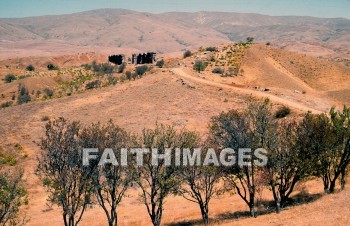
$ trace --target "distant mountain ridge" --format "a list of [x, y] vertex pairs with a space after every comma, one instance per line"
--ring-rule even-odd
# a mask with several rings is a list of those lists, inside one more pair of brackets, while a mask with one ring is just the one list
[[0, 50], [10, 43], [16, 48], [16, 43], [32, 41], [34, 47], [46, 42], [57, 43], [82, 47], [87, 46], [96, 46], [116, 48], [134, 48], [146, 51], [152, 50], [161, 53], [181, 51], [201, 46], [216, 45], [223, 42], [244, 40], [250, 35], [258, 41], [282, 42], [295, 42], [306, 43], [333, 49], [339, 48], [339, 43], [348, 45], [350, 41], [350, 20], [341, 18], [328, 19], [309, 17], [293, 17], [269, 16], [254, 14], [211, 12], [181, 13], [176, 12], [157, 14], [138, 12], [120, 9], [101, 9], [65, 15], [32, 17], [13, 19], [0, 19]]

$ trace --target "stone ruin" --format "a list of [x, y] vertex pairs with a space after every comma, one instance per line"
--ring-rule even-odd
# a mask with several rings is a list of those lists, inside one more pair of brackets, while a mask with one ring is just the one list
[[116, 64], [116, 65], [120, 65], [124, 63], [124, 60], [125, 56], [123, 55], [112, 55], [108, 57], [109, 62]]
[[156, 62], [156, 53], [152, 52], [147, 52], [149, 53], [145, 53], [133, 54], [132, 57], [132, 64], [152, 64]]

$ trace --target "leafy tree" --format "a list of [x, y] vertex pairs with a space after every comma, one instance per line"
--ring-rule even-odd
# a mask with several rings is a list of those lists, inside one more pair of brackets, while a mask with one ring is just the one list
[[65, 226], [73, 226], [78, 225], [88, 205], [91, 204], [91, 198], [93, 190], [92, 175], [94, 171], [89, 167], [83, 166], [81, 151], [85, 144], [81, 142], [81, 131], [79, 122], [70, 122], [60, 117], [58, 120], [48, 122], [46, 128], [45, 137], [41, 139], [40, 146], [42, 150], [38, 158], [38, 163], [37, 171], [45, 186], [49, 195], [48, 200], [51, 204], [55, 204], [62, 208], [62, 214]]
[[[238, 150], [243, 147], [249, 147], [253, 150], [260, 148], [263, 148], [269, 150], [274, 138], [275, 125], [271, 111], [271, 107], [268, 100], [263, 101], [265, 102], [250, 102], [247, 110], [242, 113], [232, 110], [226, 113], [222, 113], [218, 116], [212, 118], [210, 126], [210, 135], [221, 151], [222, 150], [229, 147], [235, 150]], [[235, 191], [249, 207], [251, 216], [255, 216], [255, 202], [257, 189], [265, 185], [266, 184], [260, 184], [257, 179], [262, 175], [263, 171], [262, 167], [257, 167], [257, 161], [259, 161], [254, 154], [254, 151], [246, 152], [245, 154], [249, 160], [249, 164], [245, 164], [241, 165], [237, 164], [231, 167], [224, 167], [224, 178], [227, 185], [231, 186]]]
[[310, 153], [304, 144], [302, 144], [303, 135], [302, 122], [300, 126], [296, 121], [282, 121], [279, 125], [276, 131], [276, 136], [277, 140], [273, 147], [269, 149], [268, 156], [269, 161], [266, 167], [269, 183], [276, 206], [276, 212], [279, 213], [281, 209], [285, 207], [297, 183], [308, 178], [312, 175], [314, 163], [315, 160]]
[[21, 206], [28, 203], [28, 199], [27, 194], [23, 181], [23, 172], [21, 169], [18, 174], [7, 170], [4, 173], [3, 165], [1, 164], [0, 181], [0, 225], [18, 225], [20, 222], [19, 210]]
[[193, 67], [193, 69], [199, 73], [200, 73], [200, 72], [205, 70], [207, 66], [207, 64], [200, 60], [199, 60], [197, 61], [196, 61]]
[[7, 74], [4, 79], [5, 83], [10, 83], [16, 80], [17, 79], [15, 75], [11, 74]]
[[[166, 160], [162, 159], [158, 161], [158, 164], [152, 164], [152, 153], [145, 153], [142, 166], [136, 168], [138, 178], [136, 182], [142, 190], [141, 196], [144, 204], [145, 204], [153, 225], [158, 226], [161, 224], [164, 200], [168, 195], [176, 191], [176, 188], [179, 186], [180, 180], [178, 176], [178, 168], [173, 164], [167, 167]], [[183, 146], [180, 139], [181, 133], [177, 133], [173, 127], [162, 125], [157, 125], [155, 129], [144, 129], [142, 134], [141, 141], [144, 148], [148, 149], [157, 148], [159, 154], [166, 154], [169, 149], [172, 156], [174, 153], [175, 147], [179, 147]]]
[[337, 113], [333, 107], [330, 111], [330, 120], [326, 122], [326, 116], [309, 116], [317, 119], [321, 117], [324, 119], [320, 123], [317, 121], [312, 125], [306, 128], [312, 128], [308, 130], [309, 142], [314, 145], [310, 148], [314, 155], [319, 157], [317, 170], [319, 175], [322, 177], [325, 191], [330, 193], [334, 192], [337, 180], [341, 178], [341, 187], [344, 187], [345, 180], [344, 179], [350, 163], [350, 109], [344, 105], [343, 111]]
[[[93, 181], [94, 195], [105, 213], [110, 226], [117, 225], [118, 221], [117, 208], [125, 194], [126, 190], [132, 185], [133, 177], [132, 165], [122, 166], [120, 161], [117, 165], [110, 163], [101, 166], [95, 163], [94, 168], [94, 173], [92, 177]], [[112, 149], [115, 156], [121, 156], [121, 148], [131, 148], [135, 143], [130, 135], [111, 121], [110, 121], [105, 125], [101, 125], [100, 123], [94, 124], [83, 130], [81, 137], [86, 147], [91, 147], [98, 148], [98, 155], [100, 160], [105, 149]]]
[[[178, 189], [177, 193], [184, 197], [187, 200], [198, 204], [202, 215], [202, 219], [204, 224], [209, 224], [209, 204], [212, 199], [216, 196], [220, 195], [224, 190], [219, 183], [222, 175], [221, 173], [221, 169], [215, 166], [191, 165], [190, 164], [186, 165], [183, 164], [180, 171], [180, 176], [182, 180], [182, 186]], [[181, 140], [184, 140], [182, 149], [188, 149], [188, 153], [191, 153], [191, 156], [194, 156], [194, 150], [200, 146], [200, 139], [199, 135], [193, 132], [187, 132], [182, 134]], [[204, 157], [207, 154], [203, 152], [202, 153], [199, 160], [203, 161]], [[208, 144], [204, 146], [209, 146]]]

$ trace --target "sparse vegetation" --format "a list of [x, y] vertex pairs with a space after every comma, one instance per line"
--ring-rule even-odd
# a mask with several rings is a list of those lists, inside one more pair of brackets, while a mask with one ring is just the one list
[[27, 71], [35, 71], [35, 67], [32, 65], [28, 65], [26, 68]]
[[142, 77], [148, 70], [149, 69], [147, 65], [141, 65], [143, 66], [139, 66], [135, 68], [135, 73], [140, 77]]
[[16, 80], [17, 80], [16, 76], [12, 74], [7, 74], [4, 79], [5, 83], [10, 83]]
[[214, 68], [212, 71], [212, 73], [217, 74], [223, 74], [224, 72], [222, 68], [216, 67], [218, 68]]
[[166, 62], [162, 59], [158, 61], [157, 60], [156, 66], [160, 68], [164, 68], [163, 67], [165, 63]]
[[199, 73], [200, 73], [200, 72], [205, 70], [207, 66], [207, 62], [204, 62], [200, 60], [196, 61], [193, 67], [193, 69]]
[[31, 100], [31, 96], [30, 98], [29, 92], [25, 86], [21, 84], [20, 83], [18, 90], [17, 104], [19, 105], [30, 102]]
[[192, 56], [192, 52], [189, 50], [188, 50], [184, 52], [183, 57], [183, 58], [187, 58], [191, 56]]
[[49, 64], [48, 63], [47, 68], [49, 71], [55, 70], [59, 70], [59, 68], [53, 64]]
[[290, 108], [289, 108], [285, 106], [281, 107], [275, 114], [275, 117], [278, 118], [283, 118], [290, 114], [291, 112]]

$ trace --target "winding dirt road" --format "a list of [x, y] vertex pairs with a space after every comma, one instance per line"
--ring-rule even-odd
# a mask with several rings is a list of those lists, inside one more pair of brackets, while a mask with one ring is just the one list
[[193, 82], [203, 84], [220, 88], [228, 90], [232, 90], [237, 93], [245, 95], [251, 95], [258, 98], [268, 98], [273, 102], [288, 106], [292, 108], [300, 110], [305, 112], [310, 111], [314, 113], [322, 113], [324, 112], [320, 110], [303, 104], [303, 103], [296, 102], [291, 100], [287, 100], [269, 93], [264, 92], [250, 89], [230, 86], [231, 85], [216, 82], [203, 79], [198, 77], [192, 76], [187, 73], [180, 68], [174, 68], [172, 69], [171, 69], [176, 75], [185, 79], [187, 79]]

